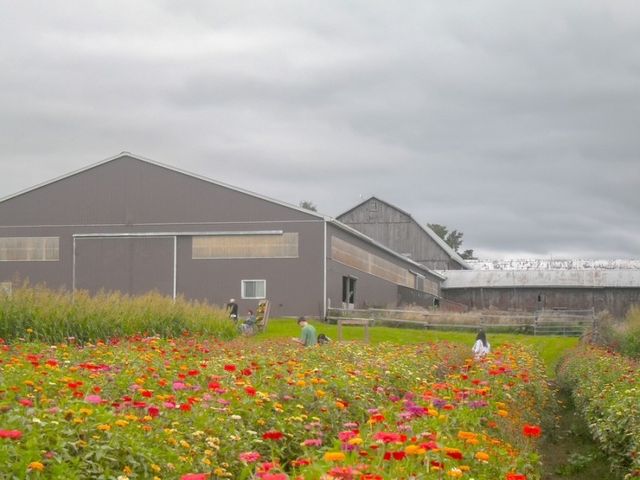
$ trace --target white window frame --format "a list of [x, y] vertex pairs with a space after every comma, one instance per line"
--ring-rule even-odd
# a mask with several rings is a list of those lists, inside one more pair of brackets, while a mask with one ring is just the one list
[[[241, 298], [244, 299], [265, 299], [266, 297], [266, 279], [244, 279], [246, 280], [241, 280]], [[251, 297], [245, 295], [245, 285], [249, 282], [263, 282], [264, 287], [263, 290], [263, 296], [255, 296]]]

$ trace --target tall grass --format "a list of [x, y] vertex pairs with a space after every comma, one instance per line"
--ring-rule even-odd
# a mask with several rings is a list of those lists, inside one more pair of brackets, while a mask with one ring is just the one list
[[624, 322], [618, 326], [618, 339], [620, 351], [624, 354], [628, 356], [640, 359], [640, 306], [634, 306], [629, 311]]
[[119, 293], [100, 293], [94, 296], [82, 291], [77, 291], [73, 294], [66, 291], [54, 291], [41, 286], [32, 287], [26, 284], [13, 290], [11, 294], [0, 292], [0, 338], [8, 342], [16, 339], [54, 343], [69, 341], [86, 342], [133, 335], [172, 337], [183, 335], [187, 332], [208, 335], [227, 340], [236, 335], [236, 329], [223, 310], [204, 303], [188, 301], [183, 298], [174, 299], [155, 293], [150, 293], [140, 296], [130, 296]]

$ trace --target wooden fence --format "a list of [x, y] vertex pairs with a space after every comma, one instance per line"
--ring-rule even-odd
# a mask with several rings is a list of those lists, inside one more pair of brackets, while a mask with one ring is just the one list
[[414, 310], [372, 309], [359, 310], [355, 309], [329, 309], [327, 320], [338, 325], [338, 337], [342, 339], [342, 325], [365, 325], [368, 338], [368, 327], [377, 325], [386, 326], [447, 330], [470, 330], [475, 331], [479, 329], [496, 332], [504, 331], [536, 335], [581, 336], [588, 330], [596, 328], [596, 317], [593, 309], [585, 310], [564, 310], [558, 309], [540, 310], [532, 313], [520, 312], [471, 312], [460, 314]]

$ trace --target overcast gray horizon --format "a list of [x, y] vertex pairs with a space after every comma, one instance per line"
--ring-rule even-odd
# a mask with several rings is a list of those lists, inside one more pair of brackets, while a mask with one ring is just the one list
[[321, 213], [336, 217], [372, 194], [412, 214], [419, 223], [440, 223], [464, 232], [463, 250], [471, 247], [480, 258], [512, 257], [640, 258], [640, 133], [640, 2], [632, 0], [438, 1], [265, 2], [202, 1], [18, 2], [0, 0], [0, 198], [125, 151], [290, 203], [311, 200]]

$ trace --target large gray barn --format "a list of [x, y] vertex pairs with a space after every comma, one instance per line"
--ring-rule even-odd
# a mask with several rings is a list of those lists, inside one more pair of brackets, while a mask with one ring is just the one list
[[338, 216], [338, 220], [352, 227], [386, 246], [431, 269], [438, 270], [448, 270], [467, 269], [471, 268], [451, 247], [428, 227], [415, 221], [411, 215], [395, 206], [373, 196]]
[[488, 270], [454, 271], [447, 272], [447, 279], [443, 287], [443, 294], [446, 299], [464, 304], [473, 309], [488, 309], [532, 311], [544, 309], [593, 309], [597, 312], [606, 310], [618, 317], [623, 317], [631, 305], [640, 304], [640, 270]]
[[127, 153], [123, 153], [78, 171], [0, 200], [0, 282], [13, 282], [25, 279], [55, 288], [98, 290], [117, 290], [132, 294], [155, 290], [163, 294], [204, 300], [221, 305], [233, 297], [237, 299], [243, 313], [265, 297], [271, 300], [273, 315], [301, 315], [325, 316], [327, 306], [396, 306], [404, 297], [427, 303], [440, 296], [441, 276], [422, 265], [408, 259], [334, 219]]

